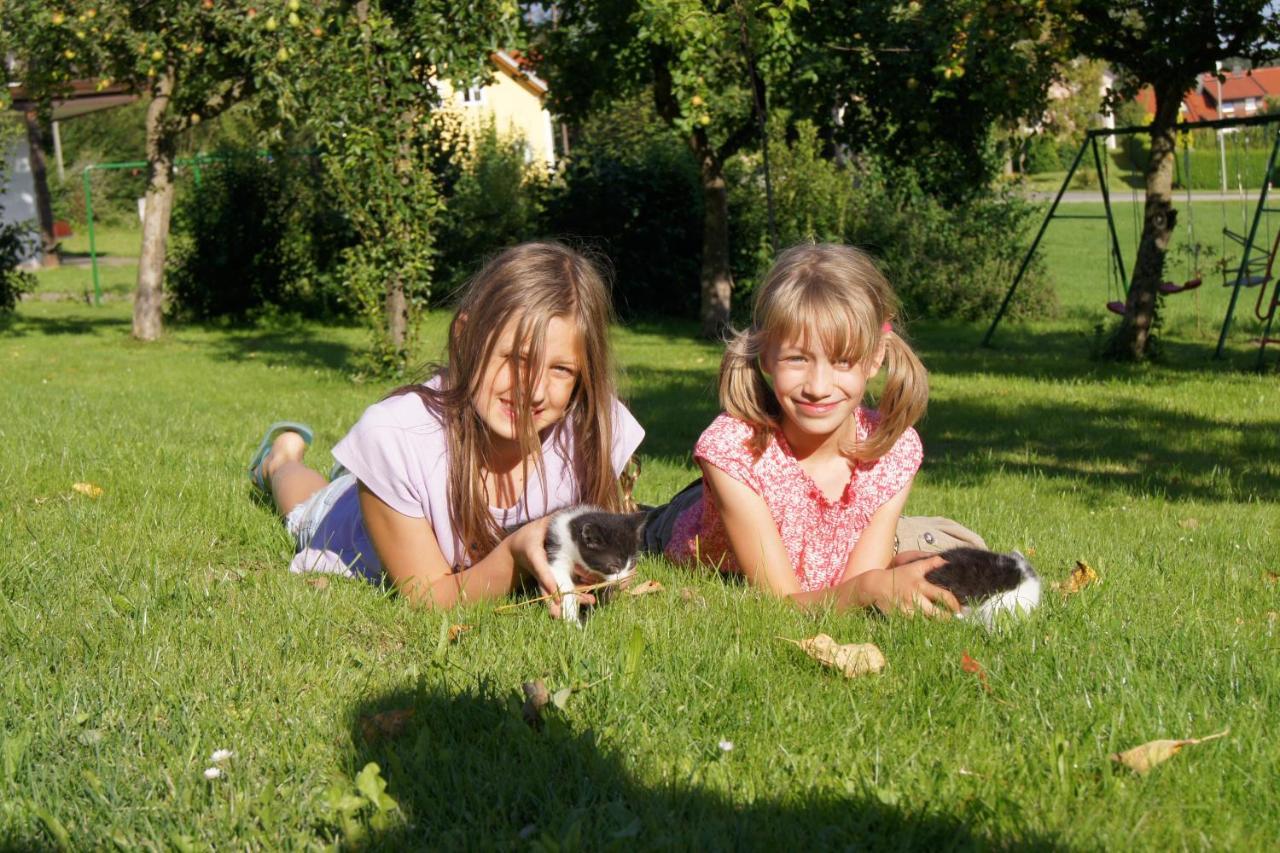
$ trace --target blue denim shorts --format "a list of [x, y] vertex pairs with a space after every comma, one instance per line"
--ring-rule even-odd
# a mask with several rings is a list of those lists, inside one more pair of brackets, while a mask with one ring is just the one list
[[356, 483], [355, 475], [348, 473], [340, 476], [319, 490], [306, 500], [292, 509], [284, 519], [286, 530], [294, 540], [297, 550], [309, 548], [321, 522], [341, 496]]

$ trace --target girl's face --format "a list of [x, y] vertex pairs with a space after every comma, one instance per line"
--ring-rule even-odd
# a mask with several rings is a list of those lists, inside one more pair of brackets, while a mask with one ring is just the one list
[[867, 383], [878, 371], [879, 364], [862, 364], [831, 358], [818, 347], [812, 346], [806, 341], [787, 340], [772, 349], [763, 360], [764, 371], [771, 376], [774, 392], [785, 420], [805, 434], [815, 436], [830, 435], [848, 424], [856, 408], [862, 401]]
[[[539, 432], [563, 419], [566, 415], [582, 369], [579, 336], [571, 318], [555, 317], [547, 325], [541, 369], [537, 376], [524, 376], [524, 383], [530, 394], [529, 404], [534, 428]], [[486, 365], [484, 377], [473, 401], [476, 410], [495, 439], [518, 442], [518, 408], [523, 402], [517, 398], [512, 365], [526, 371], [532, 361], [525, 342], [523, 351], [517, 353], [514, 340], [518, 318], [513, 318], [499, 335], [493, 353]]]

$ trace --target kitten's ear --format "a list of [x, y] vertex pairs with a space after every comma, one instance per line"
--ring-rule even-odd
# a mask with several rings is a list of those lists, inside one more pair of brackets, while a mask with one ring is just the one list
[[603, 542], [596, 525], [591, 522], [584, 522], [579, 530], [579, 536], [583, 544], [592, 547], [599, 547]]

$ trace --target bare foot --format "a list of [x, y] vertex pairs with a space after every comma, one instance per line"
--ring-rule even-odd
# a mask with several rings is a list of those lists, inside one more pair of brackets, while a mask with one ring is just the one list
[[307, 449], [307, 444], [299, 433], [291, 431], [284, 431], [274, 439], [270, 451], [262, 463], [262, 467], [265, 480], [270, 481], [275, 471], [282, 465], [288, 462], [302, 462], [304, 456]]

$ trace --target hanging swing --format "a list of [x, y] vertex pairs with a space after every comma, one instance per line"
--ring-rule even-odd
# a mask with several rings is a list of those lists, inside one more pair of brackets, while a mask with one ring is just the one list
[[[1273, 244], [1269, 254], [1243, 258], [1239, 267], [1233, 271], [1227, 269], [1227, 238], [1244, 248], [1249, 241], [1249, 226], [1246, 191], [1243, 185], [1243, 156], [1248, 154], [1248, 138], [1243, 129], [1236, 129], [1231, 135], [1236, 138], [1233, 148], [1236, 183], [1241, 202], [1242, 229], [1240, 234], [1223, 227], [1223, 286], [1251, 288], [1265, 285], [1271, 279], [1271, 270], [1277, 247]], [[1262, 217], [1266, 227], [1266, 235], [1263, 245], [1271, 244], [1271, 222], [1269, 213]], [[1223, 221], [1226, 222], [1226, 201], [1225, 194], [1222, 200]]]
[[1186, 279], [1182, 285], [1169, 281], [1160, 282], [1158, 289], [1161, 294], [1168, 295], [1194, 290], [1202, 286], [1203, 280], [1199, 273], [1199, 245], [1195, 240], [1194, 209], [1192, 202], [1192, 179], [1189, 143], [1189, 132], [1183, 131], [1182, 136], [1184, 181], [1186, 192], [1188, 227], [1188, 239], [1193, 251], [1188, 254]]

